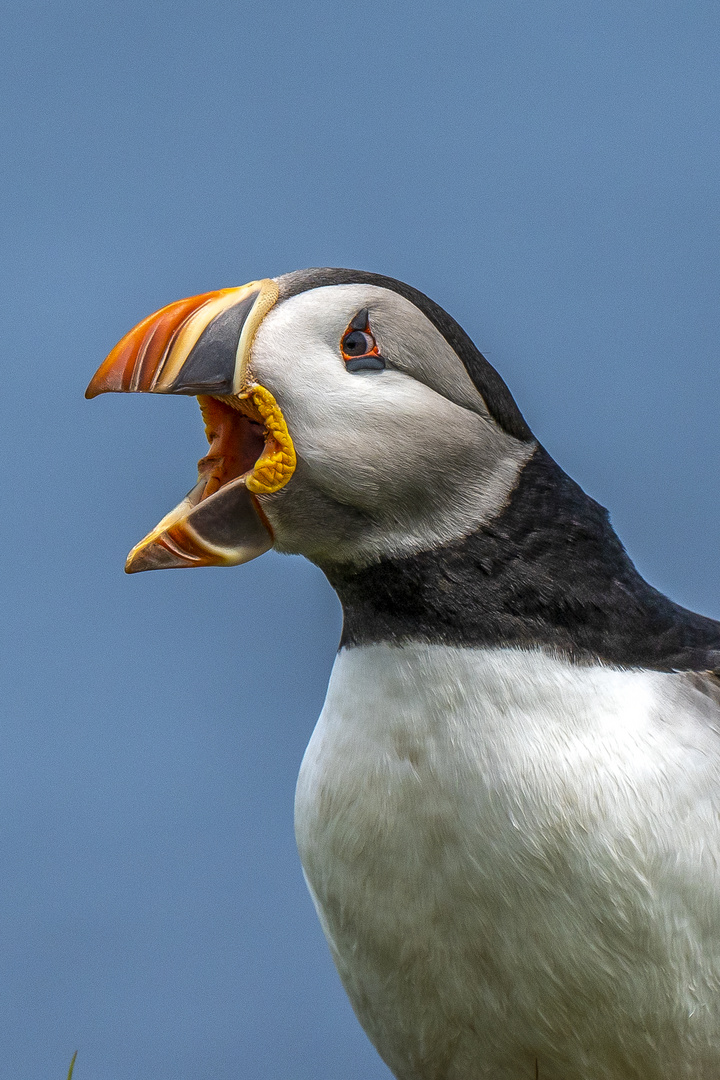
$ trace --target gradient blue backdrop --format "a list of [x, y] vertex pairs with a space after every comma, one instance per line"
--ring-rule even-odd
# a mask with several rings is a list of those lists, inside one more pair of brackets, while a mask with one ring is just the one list
[[389, 1075], [354, 1020], [331, 963], [302, 880], [292, 834], [293, 787], [301, 755], [322, 702], [341, 622], [337, 602], [319, 572], [302, 560], [268, 555], [243, 569], [123, 576], [125, 553], [191, 485], [205, 440], [194, 400], [119, 396], [84, 402], [84, 386], [107, 351], [141, 317], [176, 298], [310, 265], [356, 266], [400, 277], [425, 290], [457, 317], [506, 378], [535, 431], [565, 468], [605, 505], [643, 573], [680, 602], [719, 617], [718, 538], [718, 52], [720, 11], [716, 0], [500, 0], [288, 3], [24, 2], [4, 6], [1, 44], [2, 424], [2, 715], [0, 723], [0, 1043], [3, 1074], [16, 1080], [61, 1080], [77, 1047], [76, 1080], [378, 1080]]

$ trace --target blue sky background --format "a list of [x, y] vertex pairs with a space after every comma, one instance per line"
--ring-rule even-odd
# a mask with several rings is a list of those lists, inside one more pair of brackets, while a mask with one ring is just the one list
[[606, 506], [641, 572], [680, 603], [720, 617], [718, 444], [718, 56], [720, 9], [715, 0], [500, 0], [288, 3], [24, 2], [4, 5], [0, 34], [1, 423], [3, 472], [0, 766], [0, 1040], [3, 1074], [16, 1080], [65, 1078], [72, 1050], [79, 1049], [75, 1080], [380, 1080], [389, 1075], [358, 1027], [339, 985], [302, 880], [292, 834], [292, 791], [302, 752], [322, 703], [340, 627], [338, 605], [320, 573], [300, 559], [269, 555], [241, 569], [123, 575], [125, 552], [190, 488], [205, 440], [194, 400], [116, 396], [85, 402], [84, 386], [114, 341], [151, 310], [184, 296], [310, 265], [356, 266], [400, 277], [424, 290], [456, 316], [505, 377], [536, 433], [565, 468]]

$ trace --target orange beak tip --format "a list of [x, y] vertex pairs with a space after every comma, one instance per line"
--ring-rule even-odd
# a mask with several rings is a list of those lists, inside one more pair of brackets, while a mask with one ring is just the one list
[[130, 574], [153, 570], [181, 568], [186, 568], [193, 565], [188, 560], [180, 558], [161, 544], [152, 543], [129, 555], [125, 565], [125, 573]]

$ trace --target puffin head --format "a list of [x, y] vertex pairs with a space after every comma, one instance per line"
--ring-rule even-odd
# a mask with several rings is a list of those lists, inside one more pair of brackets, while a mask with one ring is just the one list
[[468, 535], [500, 514], [537, 444], [503, 381], [459, 326], [442, 308], [418, 291], [394, 279], [359, 271], [314, 268], [178, 301], [149, 316], [122, 339], [100, 367], [86, 391], [87, 398], [111, 391], [197, 395], [211, 449], [198, 465], [198, 482], [184, 499], [129, 554], [126, 571], [243, 563], [270, 549], [302, 554], [323, 568], [364, 567], [386, 558], [413, 554]]

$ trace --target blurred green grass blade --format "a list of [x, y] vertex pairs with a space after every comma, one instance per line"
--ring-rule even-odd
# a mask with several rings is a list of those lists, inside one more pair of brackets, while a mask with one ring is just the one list
[[77, 1055], [77, 1051], [75, 1051], [72, 1058], [69, 1069], [67, 1080], [72, 1080], [73, 1071]]

